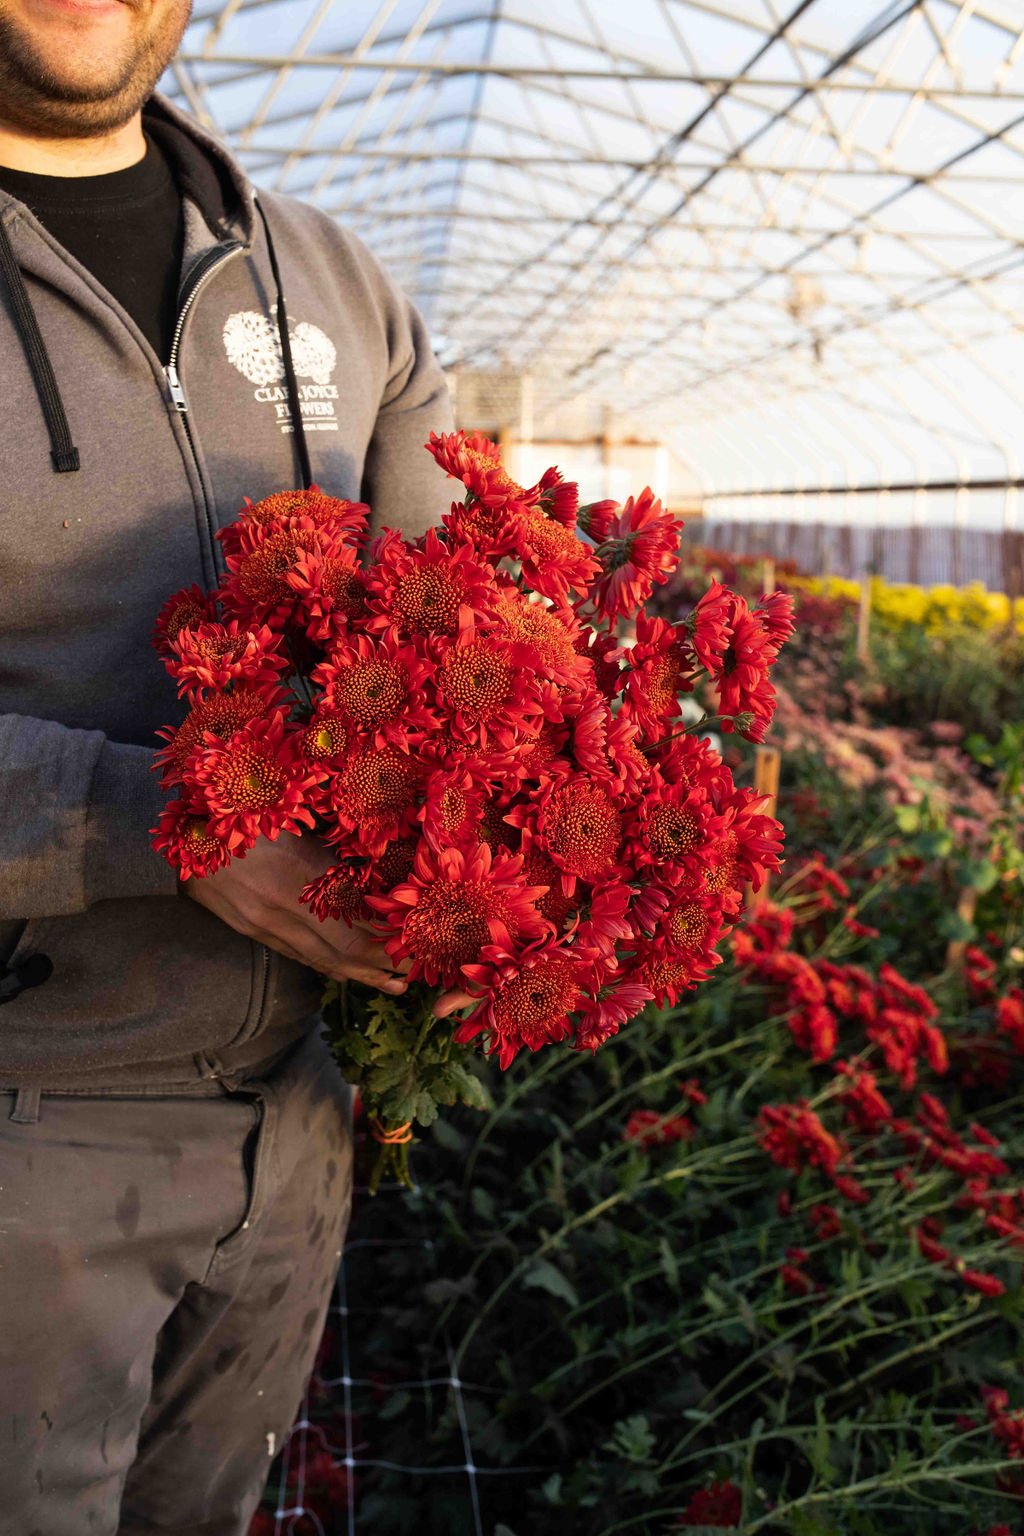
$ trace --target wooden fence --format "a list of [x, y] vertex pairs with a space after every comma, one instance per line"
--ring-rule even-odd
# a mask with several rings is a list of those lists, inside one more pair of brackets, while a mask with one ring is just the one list
[[751, 521], [707, 516], [687, 519], [684, 540], [745, 555], [795, 561], [808, 574], [833, 574], [857, 580], [867, 570], [890, 581], [925, 585], [982, 583], [986, 588], [1018, 596], [1024, 594], [1024, 531], [978, 529], [954, 526], [876, 526], [768, 520]]

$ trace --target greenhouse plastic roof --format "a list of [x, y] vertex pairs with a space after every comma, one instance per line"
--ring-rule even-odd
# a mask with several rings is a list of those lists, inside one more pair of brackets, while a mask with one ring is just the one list
[[991, 526], [1015, 519], [1024, 444], [1024, 2], [1010, 0], [472, 0], [197, 0], [181, 52], [162, 88], [227, 141], [258, 184], [306, 198], [362, 235], [421, 306], [443, 361], [462, 379], [528, 381], [534, 434], [541, 437], [599, 432], [601, 422], [670, 443], [703, 493], [858, 487], [950, 486], [960, 516], [970, 487], [972, 515]]

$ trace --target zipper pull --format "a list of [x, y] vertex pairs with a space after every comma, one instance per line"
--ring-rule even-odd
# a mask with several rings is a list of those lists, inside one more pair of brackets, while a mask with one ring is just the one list
[[188, 412], [188, 406], [176, 367], [173, 363], [168, 363], [164, 369], [173, 402], [180, 415]]

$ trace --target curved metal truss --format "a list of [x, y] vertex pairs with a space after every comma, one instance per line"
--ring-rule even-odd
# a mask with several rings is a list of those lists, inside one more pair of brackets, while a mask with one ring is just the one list
[[922, 488], [933, 486], [928, 516], [971, 522], [1013, 524], [1022, 476], [1019, 445], [1024, 443], [1024, 8], [1016, 0], [423, 0], [200, 0], [164, 89], [228, 141], [258, 183], [309, 199], [364, 236], [424, 309], [443, 360], [461, 377], [525, 380], [539, 437], [594, 435], [607, 428], [669, 442], [695, 491], [739, 512], [777, 491], [788, 518], [800, 495], [862, 490], [855, 515], [922, 517]]

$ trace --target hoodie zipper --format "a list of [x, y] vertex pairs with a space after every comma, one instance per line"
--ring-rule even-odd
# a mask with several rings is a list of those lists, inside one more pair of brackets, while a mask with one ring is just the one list
[[217, 568], [213, 521], [189, 421], [189, 408], [177, 368], [178, 356], [183, 328], [189, 312], [198, 296], [216, 271], [227, 261], [244, 249], [242, 242], [233, 240], [215, 248], [199, 259], [192, 271], [189, 283], [181, 299], [168, 360], [164, 368], [171, 399], [182, 423], [202, 495], [204, 515], [214, 573]]
[[[214, 571], [217, 567], [215, 533], [213, 522], [189, 421], [189, 408], [177, 368], [177, 363], [184, 323], [193, 304], [216, 270], [244, 248], [242, 242], [232, 241], [213, 249], [198, 261], [192, 271], [189, 284], [181, 300], [168, 360], [164, 370], [171, 398], [183, 426], [203, 500], [203, 506]], [[253, 1032], [258, 1031], [266, 1008], [272, 954], [267, 946], [260, 946], [262, 953], [262, 991]]]

